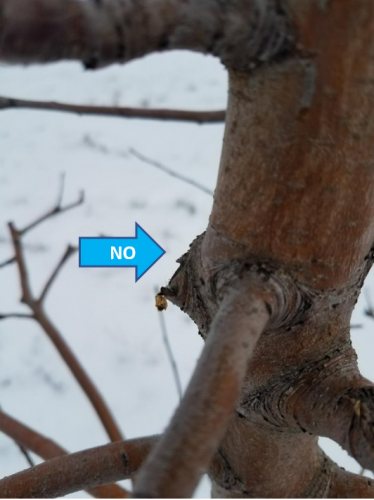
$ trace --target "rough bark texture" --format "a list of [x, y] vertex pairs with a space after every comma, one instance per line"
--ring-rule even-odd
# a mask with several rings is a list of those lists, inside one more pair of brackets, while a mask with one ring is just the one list
[[139, 473], [134, 495], [161, 496], [182, 496], [191, 494], [199, 477], [209, 465], [215, 497], [373, 497], [374, 486], [369, 479], [340, 470], [318, 449], [317, 436], [328, 436], [340, 444], [364, 467], [374, 470], [374, 385], [360, 376], [349, 335], [350, 315], [374, 257], [374, 1], [370, 0], [185, 0], [124, 1], [0, 0], [0, 60], [15, 62], [44, 62], [65, 58], [82, 60], [88, 68], [129, 60], [153, 51], [182, 48], [218, 55], [229, 69], [230, 84], [225, 136], [214, 204], [207, 231], [194, 241], [168, 285], [159, 291], [194, 320], [207, 343], [192, 382], [166, 433]]
[[285, 13], [277, 0], [232, 0], [229, 4], [215, 0], [139, 0], [135, 2], [128, 0], [44, 0], [0, 0], [0, 59], [7, 62], [18, 63], [49, 62], [64, 59], [82, 60], [89, 70], [116, 62], [126, 62], [152, 52], [176, 49], [186, 49], [219, 56], [223, 62], [239, 69], [247, 69], [275, 57], [279, 57], [289, 49], [292, 38]]
[[236, 411], [216, 457], [221, 459], [221, 467], [210, 470], [215, 496], [271, 497], [279, 496], [374, 496], [374, 488], [371, 481], [341, 472], [318, 450], [317, 435], [333, 438], [366, 468], [374, 470], [373, 425], [373, 385], [359, 374], [349, 335], [350, 316], [365, 277], [373, 262], [374, 220], [374, 122], [372, 115], [374, 100], [374, 3], [369, 0], [344, 0], [325, 2], [293, 0], [288, 3], [290, 17], [298, 31], [296, 51], [280, 62], [272, 62], [249, 73], [231, 70], [226, 129], [214, 205], [207, 232], [193, 243], [189, 256], [184, 256], [179, 270], [162, 292], [189, 314], [205, 337], [214, 314], [210, 305], [212, 285], [226, 281], [229, 272], [256, 272], [268, 279], [289, 277], [304, 298], [299, 307], [305, 311], [299, 321], [269, 329], [261, 336], [249, 365]]

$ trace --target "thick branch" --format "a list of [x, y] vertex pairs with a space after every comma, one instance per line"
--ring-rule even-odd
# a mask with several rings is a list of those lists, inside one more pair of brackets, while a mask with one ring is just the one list
[[[1, 411], [0, 412], [0, 431], [7, 435], [18, 443], [20, 447], [31, 451], [45, 460], [49, 460], [63, 455], [67, 455], [66, 451], [56, 443], [48, 438], [38, 433]], [[109, 498], [107, 497], [123, 498], [127, 496], [127, 491], [114, 484], [110, 484], [103, 486], [97, 486], [86, 491], [97, 498]], [[29, 492], [27, 489], [18, 489], [18, 495], [28, 496]], [[30, 469], [21, 473], [23, 476], [27, 473], [35, 475], [35, 467], [31, 473]], [[2, 483], [0, 480], [0, 495], [3, 496]], [[13, 487], [11, 481], [10, 488]], [[7, 481], [9, 485], [9, 477]]]
[[127, 492], [116, 485], [99, 486], [109, 483], [130, 478], [136, 473], [158, 438], [154, 436], [113, 443], [67, 455], [65, 451], [56, 444], [31, 430], [4, 414], [0, 414], [0, 428], [13, 438], [17, 437], [21, 443], [47, 460], [42, 464], [12, 475], [0, 480], [0, 496], [17, 498], [24, 497], [35, 498], [33, 497], [53, 498], [86, 489], [97, 497], [125, 497]]
[[88, 115], [127, 118], [152, 119], [166, 121], [173, 121], [194, 122], [199, 124], [212, 123], [219, 123], [225, 121], [225, 110], [211, 111], [184, 110], [170, 109], [156, 109], [100, 106], [76, 105], [56, 102], [36, 101], [6, 97], [0, 96], [0, 110], [15, 109], [31, 109], [55, 111], [74, 113], [80, 115]]
[[228, 3], [215, 0], [189, 0], [182, 2], [175, 0], [141, 0], [136, 2], [111, 0], [89, 0], [85, 2], [72, 0], [0, 0], [0, 61], [15, 63], [45, 63], [64, 59], [81, 60], [89, 70], [117, 62], [126, 62], [152, 52], [176, 49], [187, 49], [219, 56], [225, 64], [238, 69], [248, 69], [258, 62], [267, 61], [289, 50], [291, 39], [286, 18], [277, 0], [238, 0]]
[[134, 495], [138, 497], [186, 497], [191, 496], [201, 476], [207, 469], [235, 407], [248, 362], [252, 354], [257, 341], [269, 319], [269, 313], [264, 302], [254, 291], [250, 291], [246, 285], [230, 291], [224, 299], [212, 324], [204, 350], [184, 397], [165, 434], [140, 471], [135, 484]]
[[322, 371], [321, 366], [316, 365], [314, 371], [306, 374], [301, 378], [295, 390], [290, 394], [287, 406], [297, 423], [304, 431], [328, 437], [338, 443], [366, 469], [374, 471], [374, 384], [360, 376], [356, 366], [354, 353], [349, 351], [326, 361]]

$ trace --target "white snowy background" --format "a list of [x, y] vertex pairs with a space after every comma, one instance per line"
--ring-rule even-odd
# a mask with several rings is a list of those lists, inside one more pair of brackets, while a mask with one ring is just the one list
[[[28, 234], [24, 241], [33, 290], [38, 293], [68, 244], [77, 244], [79, 236], [111, 235], [134, 236], [135, 220], [167, 251], [166, 255], [135, 285], [133, 269], [79, 269], [76, 254], [66, 265], [48, 295], [47, 311], [103, 394], [127, 438], [163, 432], [178, 402], [177, 392], [161, 336], [158, 314], [154, 306], [154, 288], [165, 284], [177, 268], [176, 259], [186, 251], [190, 242], [205, 229], [212, 204], [212, 197], [126, 154], [131, 147], [214, 190], [223, 136], [223, 124], [200, 125], [172, 122], [79, 116], [48, 111], [9, 110], [0, 112], [0, 262], [13, 255], [6, 224], [10, 219], [20, 228], [42, 214], [55, 203], [59, 187], [60, 173], [66, 173], [65, 202], [75, 201], [80, 189], [85, 189], [86, 201], [83, 206], [48, 221]], [[123, 66], [115, 66], [95, 72], [84, 71], [79, 64], [65, 63], [29, 68], [0, 66], [0, 95], [30, 99], [63, 101], [71, 103], [212, 110], [226, 107], [228, 75], [216, 59], [183, 52], [162, 55], [153, 55]], [[71, 452], [108, 442], [106, 434], [86, 398], [41, 328], [33, 321], [8, 319], [0, 322], [0, 406], [8, 413], [56, 441]], [[165, 315], [169, 338], [185, 388], [203, 345], [195, 326], [180, 310], [170, 305]], [[364, 325], [352, 333], [362, 372], [368, 378], [374, 378], [372, 355], [374, 345], [373, 322], [363, 314], [366, 304], [361, 296], [352, 321]], [[15, 265], [0, 270], [0, 312], [28, 311], [19, 304], [20, 290]], [[13, 441], [0, 434], [0, 477], [26, 468], [26, 461]], [[359, 472], [360, 466], [335, 444], [325, 438], [320, 442], [333, 459], [348, 470]], [[204, 479], [196, 493], [197, 497], [209, 497], [209, 481]], [[374, 291], [372, 274], [364, 286]], [[71, 497], [88, 496], [81, 492]]]

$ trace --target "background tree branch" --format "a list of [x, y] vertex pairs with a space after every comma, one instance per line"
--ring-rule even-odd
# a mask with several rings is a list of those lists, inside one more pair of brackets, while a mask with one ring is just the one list
[[78, 105], [55, 102], [37, 101], [0, 96], [0, 110], [17, 109], [30, 109], [56, 111], [72, 113], [80, 115], [86, 115], [127, 118], [148, 119], [154, 119], [164, 121], [170, 121], [193, 122], [198, 124], [219, 123], [224, 122], [225, 118], [225, 110], [211, 111], [186, 110], [168, 109], [153, 109], [143, 108], [108, 106], [98, 106]]

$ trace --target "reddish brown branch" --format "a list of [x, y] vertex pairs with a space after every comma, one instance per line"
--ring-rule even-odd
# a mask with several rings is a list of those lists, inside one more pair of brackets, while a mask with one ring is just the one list
[[154, 436], [113, 443], [67, 455], [65, 450], [51, 440], [37, 433], [4, 413], [0, 411], [0, 430], [46, 460], [47, 462], [0, 480], [0, 496], [17, 498], [22, 497], [50, 497], [63, 496], [73, 492], [88, 489], [90, 493], [97, 497], [126, 497], [126, 491], [116, 485], [106, 484], [112, 482], [130, 478], [135, 474], [159, 437]]
[[207, 469], [235, 407], [246, 370], [247, 365], [258, 339], [269, 319], [269, 313], [262, 299], [242, 285], [237, 289], [233, 289], [224, 299], [212, 324], [204, 350], [185, 394], [165, 434], [151, 454], [137, 476], [134, 491], [135, 497], [187, 497], [191, 496], [201, 476]]
[[57, 276], [60, 271], [65, 263], [78, 249], [70, 245], [68, 245], [61, 259], [57, 265], [55, 269], [51, 274], [44, 287], [37, 302], [40, 304], [42, 304], [49, 290]]
[[43, 306], [43, 301], [55, 277], [56, 277], [62, 266], [73, 252], [73, 248], [69, 247], [49, 279], [48, 279], [39, 299], [34, 299], [30, 286], [26, 264], [23, 254], [21, 239], [21, 233], [17, 231], [13, 224], [9, 222], [9, 227], [14, 248], [15, 256], [20, 278], [22, 294], [21, 301], [27, 305], [31, 310], [34, 318], [43, 329], [50, 339], [69, 368], [79, 384], [91, 402], [104, 426], [108, 435], [112, 441], [122, 440], [122, 434], [103, 398], [78, 360], [58, 330], [53, 324], [45, 312]]
[[[49, 460], [63, 455], [67, 455], [66, 451], [56, 443], [48, 438], [42, 435], [1, 411], [0, 412], [0, 431], [15, 441], [22, 449], [31, 451], [45, 460]], [[109, 484], [104, 486], [97, 486], [86, 491], [97, 498], [107, 498], [111, 497], [118, 498], [123, 498], [128, 496], [128, 492], [117, 485], [113, 484]], [[28, 490], [18, 490], [20, 496], [28, 496]], [[4, 496], [0, 480], [0, 497]]]
[[56, 102], [36, 101], [14, 98], [0, 96], [0, 110], [15, 109], [31, 109], [55, 111], [74, 113], [80, 115], [88, 115], [127, 118], [152, 119], [166, 121], [173, 121], [194, 122], [200, 124], [225, 122], [225, 110], [209, 111], [188, 110], [166, 109], [152, 109], [128, 107], [76, 105]]

